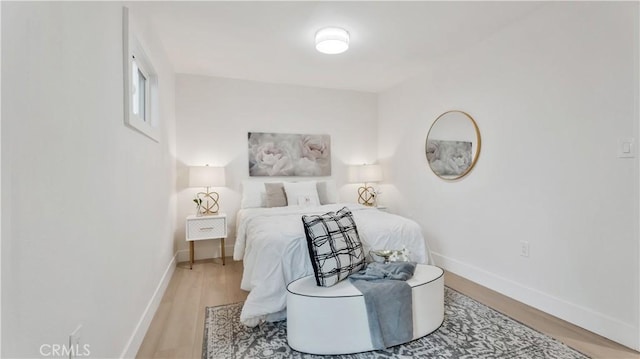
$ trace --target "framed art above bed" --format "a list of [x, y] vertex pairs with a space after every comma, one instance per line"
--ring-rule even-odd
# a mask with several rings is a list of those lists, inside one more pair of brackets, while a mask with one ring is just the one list
[[248, 132], [249, 172], [250, 177], [259, 176], [331, 176], [331, 149], [329, 135], [292, 134]]

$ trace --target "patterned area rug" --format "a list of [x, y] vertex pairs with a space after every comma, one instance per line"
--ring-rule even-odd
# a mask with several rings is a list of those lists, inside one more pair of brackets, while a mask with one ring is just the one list
[[239, 322], [242, 303], [206, 308], [206, 312], [203, 349], [203, 359], [222, 358], [395, 358], [553, 358], [582, 359], [587, 357], [563, 344], [453, 290], [445, 287], [445, 317], [443, 325], [433, 333], [417, 340], [382, 351], [374, 351], [349, 355], [329, 356], [320, 356], [301, 353], [293, 350], [286, 343], [286, 321], [274, 323], [264, 323], [254, 328], [247, 328]]

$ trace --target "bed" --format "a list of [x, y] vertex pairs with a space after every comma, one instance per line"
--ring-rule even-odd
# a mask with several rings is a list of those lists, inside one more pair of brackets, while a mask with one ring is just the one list
[[304, 229], [301, 218], [302, 214], [321, 214], [347, 207], [351, 210], [366, 254], [372, 249], [399, 249], [406, 248], [410, 254], [410, 259], [419, 263], [433, 264], [420, 227], [417, 223], [406, 218], [384, 212], [377, 209], [356, 204], [330, 204], [326, 205], [278, 207], [270, 208], [245, 208], [238, 211], [234, 260], [243, 260], [245, 265], [240, 288], [250, 292], [243, 307], [240, 320], [246, 326], [255, 326], [264, 321], [276, 321], [284, 319], [286, 315], [286, 285], [296, 279], [313, 274], [313, 269], [309, 257]]

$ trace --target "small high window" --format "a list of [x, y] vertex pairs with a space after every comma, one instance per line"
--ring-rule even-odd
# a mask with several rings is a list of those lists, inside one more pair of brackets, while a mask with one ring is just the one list
[[159, 139], [157, 127], [158, 114], [153, 110], [158, 106], [152, 100], [157, 92], [157, 75], [150, 60], [136, 35], [129, 16], [128, 8], [124, 7], [123, 12], [124, 65], [125, 69], [124, 89], [125, 91], [125, 123], [135, 129], [156, 141]]
[[134, 57], [132, 61], [132, 113], [147, 123], [146, 113], [147, 103], [149, 90], [148, 89], [149, 85], [148, 76], [138, 65]]

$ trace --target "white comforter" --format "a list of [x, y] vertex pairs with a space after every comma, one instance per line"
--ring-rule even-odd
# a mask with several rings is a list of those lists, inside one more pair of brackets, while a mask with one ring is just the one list
[[365, 252], [369, 253], [369, 249], [401, 249], [405, 247], [411, 252], [411, 260], [421, 263], [433, 263], [421, 230], [418, 224], [411, 220], [372, 208], [354, 204], [335, 204], [315, 207], [288, 207], [243, 209], [238, 212], [237, 221], [237, 235], [234, 250], [234, 260], [244, 260], [244, 271], [241, 284], [241, 288], [250, 292], [241, 313], [241, 322], [249, 326], [255, 326], [264, 320], [275, 321], [284, 319], [286, 314], [286, 285], [296, 279], [314, 273], [309, 257], [304, 230], [301, 218], [301, 214], [320, 214], [341, 209], [345, 205], [352, 211]]

